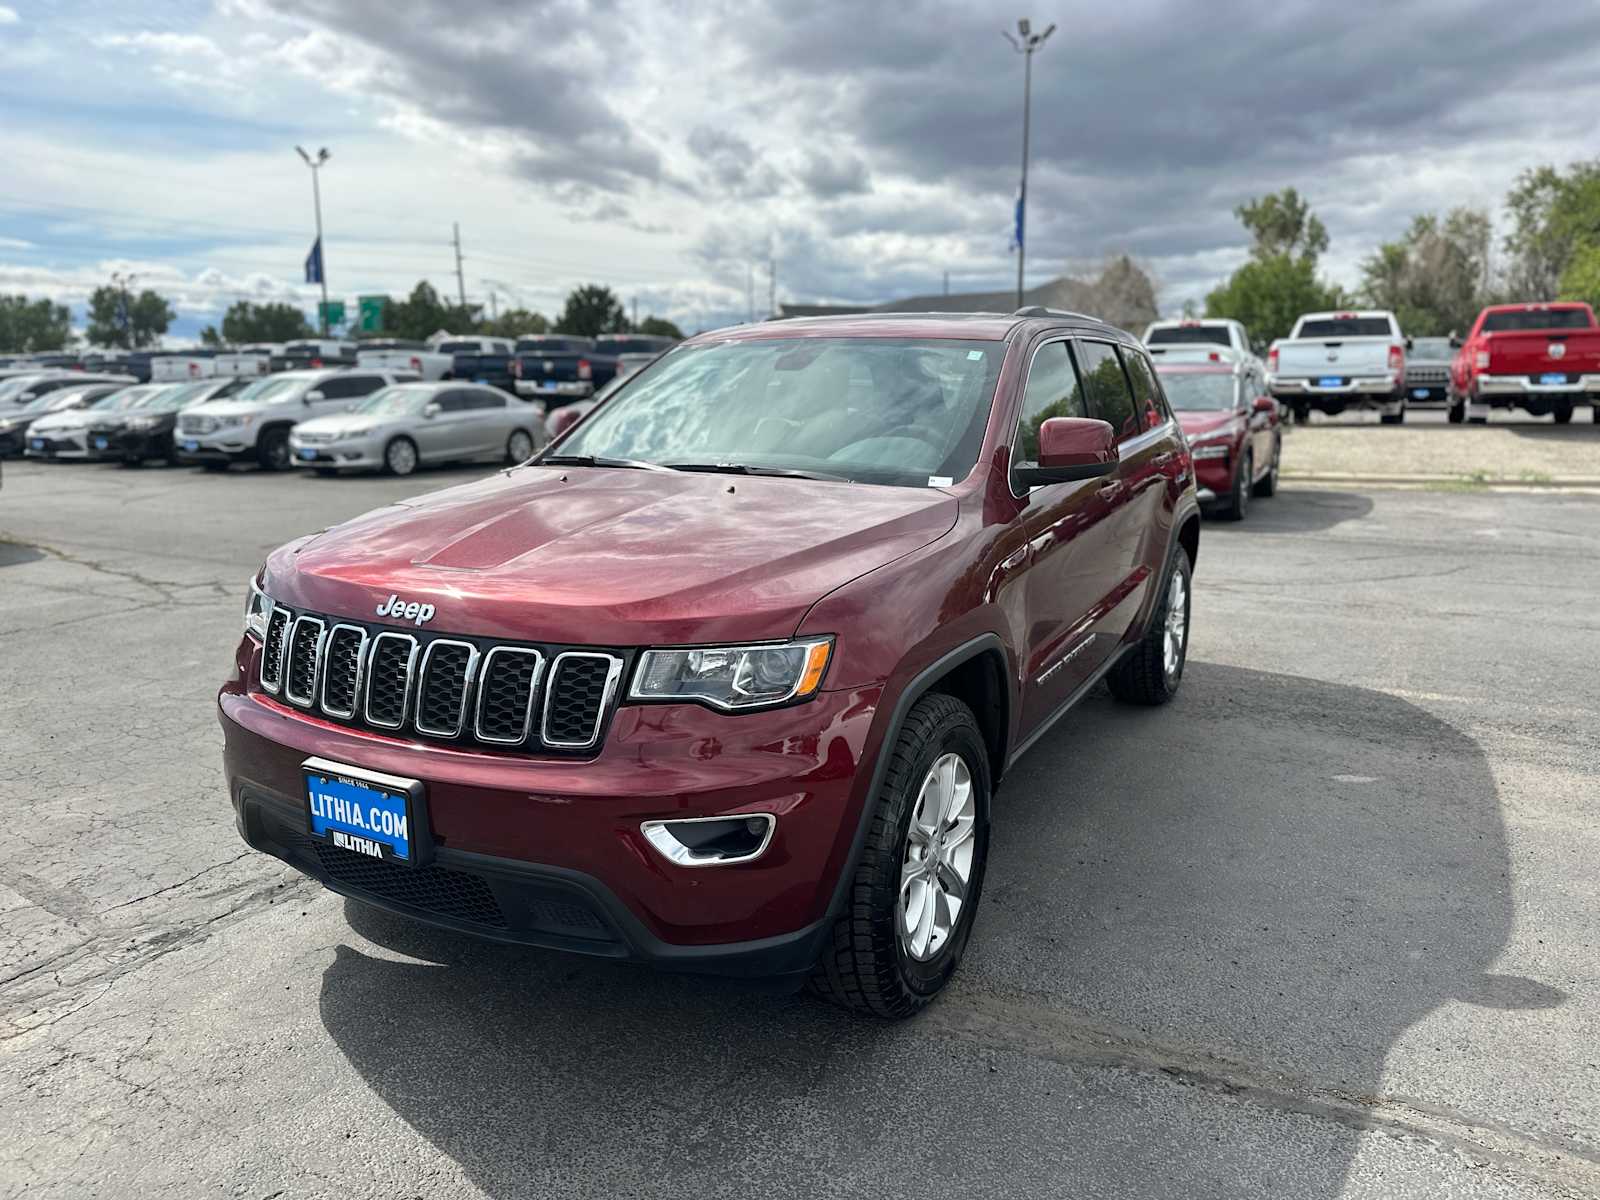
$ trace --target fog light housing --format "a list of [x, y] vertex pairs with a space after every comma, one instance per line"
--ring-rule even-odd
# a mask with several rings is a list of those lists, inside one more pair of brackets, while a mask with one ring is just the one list
[[644, 821], [640, 831], [652, 848], [674, 865], [684, 867], [701, 867], [727, 865], [750, 862], [761, 856], [770, 844], [776, 827], [776, 817], [769, 813], [751, 813], [725, 816]]

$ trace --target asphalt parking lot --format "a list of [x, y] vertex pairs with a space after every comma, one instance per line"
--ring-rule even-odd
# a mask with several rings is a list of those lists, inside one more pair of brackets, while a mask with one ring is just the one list
[[475, 942], [405, 924], [324, 892], [239, 842], [223, 790], [213, 696], [238, 635], [246, 578], [277, 542], [393, 499], [477, 476], [475, 469], [357, 480], [7, 463], [0, 498], [0, 805], [9, 844], [0, 877], [0, 1196], [709, 1196], [1585, 1196], [1600, 1193], [1600, 797], [1599, 688], [1600, 500], [1589, 496], [1296, 488], [1254, 505], [1243, 526], [1207, 524], [1201, 543], [1190, 663], [1182, 694], [1169, 709], [1135, 712], [1094, 696], [1025, 758], [1000, 792], [983, 907], [957, 985], [921, 1018], [893, 1026], [846, 1016], [814, 1000]]

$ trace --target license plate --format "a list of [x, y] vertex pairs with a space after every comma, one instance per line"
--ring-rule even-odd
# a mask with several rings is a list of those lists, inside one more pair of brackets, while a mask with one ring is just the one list
[[1413, 399], [1426, 399], [1430, 393], [1428, 388], [1413, 388], [1411, 394]]
[[1567, 384], [1567, 377], [1565, 373], [1547, 373], [1540, 376], [1540, 382], [1544, 384]]
[[306, 448], [299, 451], [299, 455], [302, 460], [311, 461], [317, 458], [318, 451], [310, 448]]
[[179, 448], [187, 452], [193, 452], [199, 450], [199, 442], [192, 440], [179, 441]]
[[1323, 387], [1336, 387], [1341, 386], [1343, 382], [1342, 377], [1321, 377], [1318, 381], [1318, 386]]
[[380, 861], [416, 865], [419, 836], [415, 823], [421, 812], [422, 783], [371, 772], [314, 757], [302, 764], [307, 794], [308, 833], [337, 847]]
[[559, 385], [555, 382], [543, 382], [540, 386], [541, 390], [553, 392], [558, 390]]
[[30, 439], [30, 448], [37, 450], [41, 450], [45, 449], [46, 445], [45, 439], [39, 438]]
[[94, 442], [95, 448], [99, 450], [107, 450], [109, 447], [109, 440], [104, 437], [95, 437]]

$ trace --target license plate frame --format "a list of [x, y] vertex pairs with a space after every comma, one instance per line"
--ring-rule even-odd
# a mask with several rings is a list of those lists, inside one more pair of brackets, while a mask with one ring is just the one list
[[108, 437], [102, 436], [98, 436], [93, 439], [94, 448], [101, 451], [109, 450], [110, 446], [110, 441]]
[[1430, 394], [1430, 389], [1423, 387], [1414, 387], [1411, 391], [1411, 395], [1413, 399], [1424, 400], [1428, 398]]
[[34, 450], [39, 451], [45, 450], [47, 445], [46, 439], [36, 437], [29, 440], [29, 447]]
[[1564, 386], [1568, 384], [1567, 374], [1564, 372], [1559, 373], [1551, 372], [1541, 374], [1539, 382], [1543, 385], [1559, 385]]
[[182, 440], [178, 442], [178, 448], [185, 452], [192, 453], [198, 451], [199, 447], [198, 441], [192, 440]]
[[317, 459], [319, 453], [315, 448], [301, 448], [298, 453], [300, 460], [309, 462]]
[[1340, 376], [1324, 376], [1318, 378], [1317, 386], [1323, 388], [1331, 388], [1344, 386], [1344, 379]]
[[[427, 816], [424, 782], [317, 757], [310, 757], [301, 763], [304, 797], [305, 830], [311, 838], [397, 867], [412, 868], [425, 865], [433, 859], [433, 848]], [[374, 804], [380, 812], [399, 813], [405, 820], [405, 845], [399, 847], [394, 836], [381, 827], [359, 830], [348, 821], [318, 813], [313, 796], [335, 797], [365, 809], [364, 816], [375, 824]]]

